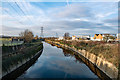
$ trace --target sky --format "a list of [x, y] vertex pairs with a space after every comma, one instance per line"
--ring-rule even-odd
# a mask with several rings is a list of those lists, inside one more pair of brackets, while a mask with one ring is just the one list
[[26, 29], [33, 31], [34, 35], [36, 35], [40, 36], [41, 31], [41, 27], [43, 27], [43, 33], [45, 37], [56, 36], [56, 32], [58, 35], [59, 36], [63, 36], [65, 32], [71, 33], [70, 34], [70, 36], [75, 35], [89, 35], [93, 36], [94, 34], [101, 33], [110, 33], [114, 34], [118, 33], [118, 2], [68, 2], [70, 1], [62, 2], [34, 2], [30, 1], [32, 2], [2, 2], [2, 6], [0, 6], [0, 11], [3, 11], [0, 13], [0, 17], [2, 20], [2, 24], [0, 24], [1, 27], [0, 28], [2, 31], [1, 35], [18, 36], [20, 32], [24, 31]]

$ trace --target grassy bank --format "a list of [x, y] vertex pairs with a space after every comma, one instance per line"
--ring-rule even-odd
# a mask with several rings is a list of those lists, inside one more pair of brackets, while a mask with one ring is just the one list
[[119, 63], [117, 62], [119, 61], [118, 58], [118, 43], [116, 44], [112, 44], [104, 42], [100, 42], [86, 41], [67, 41], [61, 40], [57, 41], [56, 39], [56, 42], [60, 42], [58, 43], [69, 45], [67, 46], [73, 47], [79, 50], [79, 49], [82, 50], [86, 50], [87, 52], [95, 54], [95, 55], [105, 59], [113, 64], [118, 68]]
[[16, 54], [13, 54], [6, 57], [4, 58], [3, 56], [2, 65], [2, 69], [4, 72], [8, 72], [9, 71], [11, 67], [15, 67], [16, 66], [20, 63], [21, 63], [25, 60], [29, 59], [33, 56], [39, 51], [43, 48], [43, 44], [40, 42], [33, 42], [35, 43], [24, 44], [26, 45], [24, 49], [23, 47], [23, 49], [16, 52]]

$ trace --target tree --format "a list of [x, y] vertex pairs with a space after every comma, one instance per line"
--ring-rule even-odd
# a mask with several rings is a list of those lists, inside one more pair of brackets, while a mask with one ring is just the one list
[[108, 42], [110, 35], [111, 34], [104, 34], [103, 40], [107, 42]]
[[24, 39], [24, 41], [29, 43], [30, 42], [32, 41], [34, 34], [33, 36], [33, 32], [27, 29], [23, 32], [22, 32], [19, 34], [22, 39]]
[[64, 35], [64, 39], [69, 39], [70, 38], [69, 33], [65, 33]]
[[37, 36], [33, 38], [36, 40], [38, 39], [38, 35], [35, 35]]
[[115, 37], [113, 36], [109, 36], [110, 39], [115, 40]]

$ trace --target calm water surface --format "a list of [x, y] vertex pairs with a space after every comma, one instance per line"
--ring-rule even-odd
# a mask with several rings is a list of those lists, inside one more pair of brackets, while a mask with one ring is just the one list
[[41, 55], [38, 59], [35, 64], [34, 64], [18, 78], [98, 78], [83, 62], [79, 59], [78, 58], [78, 57], [73, 55], [71, 51], [62, 49], [60, 48], [55, 47], [57, 46], [51, 46], [50, 44], [43, 42], [44, 48], [44, 49]]

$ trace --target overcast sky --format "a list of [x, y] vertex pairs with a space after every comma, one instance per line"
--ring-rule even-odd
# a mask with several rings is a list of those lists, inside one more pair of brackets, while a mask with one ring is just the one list
[[2, 10], [2, 14], [0, 14], [1, 15], [0, 18], [2, 18], [2, 34], [7, 35], [19, 35], [20, 32], [25, 30], [26, 29], [31, 29], [29, 30], [33, 31], [34, 35], [40, 35], [41, 27], [42, 25], [44, 29], [44, 36], [56, 36], [56, 32], [58, 35], [59, 36], [64, 36], [62, 35], [66, 32], [69, 32], [71, 36], [72, 35], [93, 35], [97, 33], [117, 33], [118, 31], [118, 22], [117, 24], [118, 16], [118, 2], [15, 2], [2, 2], [2, 7], [0, 7], [0, 10]]

